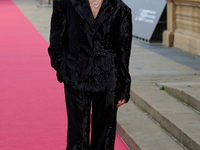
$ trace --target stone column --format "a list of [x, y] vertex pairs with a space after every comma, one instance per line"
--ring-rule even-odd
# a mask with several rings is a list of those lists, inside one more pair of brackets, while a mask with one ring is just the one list
[[168, 47], [173, 46], [174, 38], [174, 33], [176, 26], [176, 21], [175, 23], [176, 18], [176, 14], [175, 13], [176, 7], [173, 1], [174, 0], [167, 0], [167, 31], [166, 29], [163, 33], [163, 45]]
[[[52, 7], [52, 5], [51, 5], [53, 0], [39, 0], [38, 8], [39, 7]], [[47, 4], [47, 2], [48, 2], [48, 3]]]
[[176, 28], [174, 36], [174, 47], [178, 48], [185, 51], [198, 55], [200, 55], [200, 0], [174, 0], [174, 2], [176, 6]]
[[200, 5], [200, 0], [167, 0], [167, 30], [163, 32], [163, 45], [169, 47], [169, 46], [173, 46], [184, 51], [186, 51], [200, 56]]
[[40, 0], [40, 5], [43, 5], [43, 0]]

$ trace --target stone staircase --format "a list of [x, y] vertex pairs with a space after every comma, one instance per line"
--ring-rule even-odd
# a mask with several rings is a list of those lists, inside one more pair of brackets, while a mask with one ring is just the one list
[[119, 110], [118, 117], [118, 131], [121, 136], [127, 144], [131, 150], [176, 150], [183, 149], [196, 150], [200, 150], [200, 107], [200, 82], [174, 82], [161, 83], [149, 81], [135, 81], [131, 93], [131, 98], [130, 102], [126, 105], [122, 106]]

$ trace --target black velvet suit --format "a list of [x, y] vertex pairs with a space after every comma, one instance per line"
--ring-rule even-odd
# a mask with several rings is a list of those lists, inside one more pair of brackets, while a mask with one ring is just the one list
[[54, 0], [51, 26], [50, 43], [48, 50], [51, 60], [51, 65], [57, 72], [57, 77], [60, 82], [64, 82], [68, 89], [69, 87], [74, 90], [84, 92], [102, 92], [107, 93], [104, 99], [107, 107], [111, 105], [114, 109], [116, 102], [124, 97], [127, 102], [129, 98], [130, 86], [131, 81], [128, 69], [132, 37], [132, 33], [131, 10], [120, 0], [104, 0], [96, 19], [93, 17], [88, 0]]

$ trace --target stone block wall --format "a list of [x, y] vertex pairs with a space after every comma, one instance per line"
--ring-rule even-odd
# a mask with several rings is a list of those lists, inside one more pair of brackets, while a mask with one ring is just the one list
[[200, 56], [200, 0], [167, 0], [167, 29], [163, 34], [163, 45], [168, 46], [173, 46], [180, 49]]

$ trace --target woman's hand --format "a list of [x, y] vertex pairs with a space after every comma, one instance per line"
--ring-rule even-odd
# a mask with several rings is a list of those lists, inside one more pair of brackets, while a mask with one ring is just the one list
[[126, 103], [127, 103], [125, 99], [121, 99], [123, 100], [118, 100], [118, 104], [116, 106], [117, 108]]

